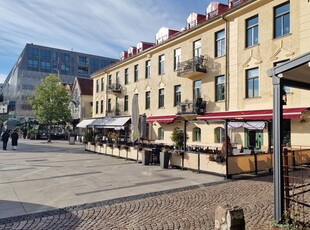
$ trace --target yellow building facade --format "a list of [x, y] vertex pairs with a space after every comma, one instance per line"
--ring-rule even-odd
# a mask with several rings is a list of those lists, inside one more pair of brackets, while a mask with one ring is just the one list
[[[161, 28], [154, 44], [141, 42], [122, 53], [120, 61], [93, 74], [93, 118], [130, 116], [131, 112], [133, 95], [137, 94], [139, 101], [139, 115], [145, 114], [148, 122], [147, 139], [160, 143], [172, 144], [171, 135], [176, 127], [183, 129], [185, 120], [189, 146], [220, 147], [223, 134], [223, 119], [230, 123], [228, 133], [235, 147], [241, 146], [246, 148], [267, 150], [271, 146], [272, 108], [272, 79], [267, 76], [267, 71], [277, 65], [310, 51], [310, 3], [305, 0], [292, 1], [280, 0], [234, 0], [230, 0], [227, 5], [211, 3], [207, 10], [205, 19], [201, 20], [201, 15], [191, 14], [187, 22], [187, 28], [178, 31]], [[307, 113], [310, 99], [310, 92], [286, 87], [286, 104], [284, 110], [286, 143], [293, 145], [308, 145], [310, 130], [310, 118]]]

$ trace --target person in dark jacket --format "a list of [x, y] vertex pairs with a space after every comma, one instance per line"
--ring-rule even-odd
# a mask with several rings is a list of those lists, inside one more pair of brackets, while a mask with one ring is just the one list
[[10, 135], [8, 130], [6, 130], [6, 132], [5, 130], [1, 136], [1, 140], [3, 141], [3, 150], [6, 150], [7, 149], [7, 145]]
[[12, 149], [15, 150], [16, 150], [16, 146], [18, 145], [18, 141], [19, 135], [17, 131], [18, 130], [14, 130], [11, 134]]

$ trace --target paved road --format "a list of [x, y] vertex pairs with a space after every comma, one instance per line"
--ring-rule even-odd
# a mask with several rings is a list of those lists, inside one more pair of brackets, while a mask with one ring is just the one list
[[0, 229], [187, 229], [214, 229], [214, 211], [217, 206], [228, 204], [240, 206], [244, 209], [247, 229], [268, 229], [272, 221], [273, 203], [272, 176], [240, 180], [229, 181], [217, 176], [173, 169], [164, 170], [157, 166], [144, 166], [135, 162], [108, 156], [99, 155], [84, 151], [83, 145], [70, 145], [66, 142], [58, 141], [48, 144], [44, 141], [38, 141], [22, 140], [17, 150], [0, 151]]

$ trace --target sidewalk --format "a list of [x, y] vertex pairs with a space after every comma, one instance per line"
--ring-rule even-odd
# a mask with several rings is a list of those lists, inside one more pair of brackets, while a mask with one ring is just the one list
[[183, 171], [175, 169], [164, 170], [157, 166], [144, 166], [133, 161], [95, 154], [84, 150], [84, 146], [79, 144], [71, 145], [64, 141], [54, 141], [50, 144], [45, 141], [25, 140], [21, 140], [16, 151], [12, 151], [9, 144], [8, 151], [0, 151], [0, 218], [22, 215], [82, 204], [108, 200], [116, 198], [166, 190], [207, 183], [223, 181], [223, 177], [204, 174], [198, 174], [188, 171]]
[[85, 151], [83, 145], [69, 145], [68, 142], [56, 141], [48, 144], [44, 141], [21, 140], [17, 151], [9, 150], [0, 152], [0, 229], [124, 229], [214, 229], [214, 211], [217, 206], [228, 204], [240, 206], [244, 211], [247, 229], [268, 229], [272, 221], [273, 199], [272, 176], [235, 181], [225, 180], [221, 177], [176, 169], [162, 169], [158, 166], [144, 166], [133, 161], [128, 161], [114, 157], [99, 155]]

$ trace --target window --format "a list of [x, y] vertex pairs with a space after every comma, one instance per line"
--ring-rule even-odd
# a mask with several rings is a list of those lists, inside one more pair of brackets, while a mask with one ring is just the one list
[[175, 49], [174, 52], [174, 70], [176, 70], [180, 67], [181, 59], [181, 48], [177, 48], [179, 49]]
[[48, 61], [41, 61], [40, 66], [41, 64], [41, 71], [44, 72], [50, 72], [51, 70], [51, 63]]
[[120, 83], [119, 76], [119, 72], [120, 71], [116, 72], [116, 85], [119, 85]]
[[151, 99], [150, 95], [150, 91], [147, 91], [145, 95], [145, 109], [150, 109], [150, 103]]
[[104, 78], [101, 78], [101, 91], [104, 91]]
[[254, 68], [252, 69], [246, 70], [246, 98], [249, 98], [258, 97], [258, 87], [259, 83], [258, 68]]
[[31, 59], [38, 59], [39, 57], [39, 49], [31, 47], [29, 47], [28, 50], [28, 58]]
[[147, 60], [145, 63], [145, 78], [150, 78], [151, 64], [150, 60]]
[[138, 65], [135, 65], [134, 68], [134, 82], [137, 82], [138, 80]]
[[31, 70], [38, 70], [38, 61], [36, 60], [30, 60], [29, 58], [28, 63], [28, 69]]
[[127, 85], [128, 83], [128, 69], [127, 67], [124, 71], [124, 75], [125, 79], [124, 80], [124, 84]]
[[41, 60], [43, 59], [46, 60], [50, 60], [51, 59], [51, 55], [52, 55], [51, 51], [47, 50], [40, 50]]
[[217, 143], [221, 143], [222, 141], [223, 136], [224, 138], [224, 128], [220, 127], [218, 127], [214, 129], [214, 142]]
[[158, 140], [164, 140], [164, 128], [160, 127], [159, 129], [158, 127]]
[[99, 101], [96, 101], [95, 113], [98, 114], [99, 106]]
[[193, 141], [200, 142], [201, 140], [201, 129], [197, 127], [196, 126], [193, 130]]
[[104, 102], [105, 101], [101, 100], [100, 109], [100, 113], [103, 113], [104, 111]]
[[96, 92], [99, 92], [99, 79], [97, 79], [96, 82]]
[[258, 44], [258, 17], [257, 15], [255, 16], [250, 18], [246, 20], [246, 47], [250, 47]]
[[160, 55], [159, 58], [159, 75], [161, 75], [165, 73], [165, 56], [164, 55]]
[[288, 34], [290, 31], [290, 3], [288, 2], [274, 8], [274, 38], [275, 38]]
[[218, 101], [221, 101], [225, 99], [225, 77], [223, 76], [219, 76], [215, 78], [215, 82], [216, 86], [215, 85], [216, 89], [215, 87], [216, 99], [214, 100]]
[[163, 108], [164, 106], [164, 89], [159, 89], [159, 102], [158, 106], [159, 108]]
[[198, 98], [201, 98], [201, 80], [196, 80], [198, 81], [194, 81], [193, 86], [193, 99], [194, 103]]
[[[87, 75], [88, 73], [88, 68], [86, 67], [78, 67], [78, 74], [81, 75]], [[69, 71], [69, 66], [65, 64], [61, 64], [61, 72], [65, 74], [66, 73]]]
[[201, 40], [198, 40], [194, 42], [193, 45], [193, 57], [196, 58], [201, 56]]
[[225, 31], [223, 30], [220, 31], [215, 33], [215, 57], [219, 57], [224, 55], [225, 53]]
[[112, 85], [112, 75], [108, 75], [108, 84], [109, 86]]
[[87, 57], [79, 57], [79, 65], [85, 65], [83, 66], [88, 65]]
[[112, 105], [111, 104], [111, 98], [108, 99], [108, 103], [107, 108], [108, 106], [107, 111], [110, 112], [111, 112]]
[[124, 111], [128, 111], [128, 95], [125, 95], [124, 98]]
[[175, 86], [174, 87], [174, 106], [176, 106], [180, 104], [181, 102], [181, 85], [177, 85]]

